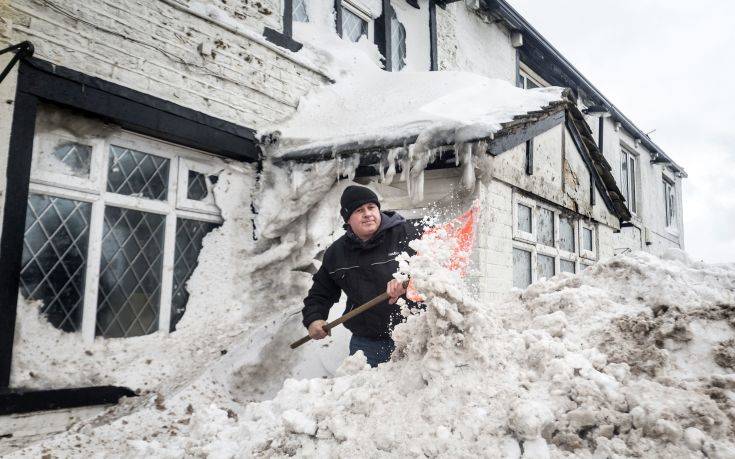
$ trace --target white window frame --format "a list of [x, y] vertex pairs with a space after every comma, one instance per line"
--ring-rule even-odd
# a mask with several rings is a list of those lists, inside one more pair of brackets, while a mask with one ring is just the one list
[[[514, 194], [513, 201], [513, 238], [517, 240], [534, 244], [536, 243], [536, 229], [537, 213], [535, 210], [537, 204], [533, 200], [517, 194]], [[518, 206], [523, 205], [530, 209], [531, 225], [531, 233], [519, 229], [519, 217]]]
[[[595, 224], [587, 221], [579, 220], [579, 253], [581, 258], [585, 258], [593, 260], [597, 259], [596, 252], [597, 254], [597, 233]], [[582, 231], [584, 229], [589, 229], [591, 232], [591, 237], [592, 249], [591, 251], [584, 249], [582, 242], [583, 242]]]
[[540, 88], [543, 87], [547, 87], [552, 86], [535, 72], [526, 65], [524, 63], [520, 63], [518, 73], [519, 79], [520, 77], [523, 83], [522, 89], [528, 89], [527, 81], [530, 80], [531, 81]]
[[[220, 211], [216, 204], [213, 193], [213, 185], [207, 176], [213, 175], [217, 175], [223, 171], [223, 167], [215, 164], [206, 163], [202, 161], [180, 157], [178, 171], [178, 185], [176, 203], [177, 208], [184, 210], [198, 211], [215, 215], [219, 215]], [[188, 190], [189, 170], [203, 174], [207, 183], [207, 188], [208, 194], [205, 201], [192, 200], [188, 198]]]
[[[521, 241], [517, 241], [512, 244], [511, 255], [511, 260], [513, 257], [513, 249], [517, 249], [532, 253], [531, 254], [530, 261], [531, 281], [530, 285], [534, 284], [537, 280], [537, 271], [536, 267], [537, 261], [536, 250], [535, 245], [527, 243]], [[511, 268], [511, 284], [512, 288], [521, 288], [513, 285], [513, 279], [515, 266], [513, 265]]]
[[[364, 20], [367, 24], [367, 34], [366, 38], [371, 41], [373, 40], [374, 30], [373, 31], [374, 24], [369, 9], [356, 0], [341, 0], [340, 4], [342, 8], [346, 8], [360, 18]], [[344, 36], [340, 37], [344, 39]]]
[[561, 239], [560, 229], [561, 225], [560, 223], [562, 216], [561, 212], [556, 212], [555, 219], [557, 232], [555, 236], [556, 240], [555, 240], [557, 249], [560, 256], [569, 260], [576, 260], [580, 249], [579, 238], [579, 219], [567, 215], [571, 221], [572, 225], [572, 231], [574, 246], [574, 253], [562, 248], [560, 243]]
[[[188, 164], [201, 163], [204, 156], [224, 166], [224, 162], [198, 151], [145, 136], [125, 131], [120, 131], [99, 140], [93, 147], [91, 164], [97, 163], [94, 177], [90, 171], [90, 179], [83, 182], [69, 180], [70, 176], [36, 169], [32, 171], [28, 192], [91, 203], [92, 207], [89, 223], [81, 333], [85, 343], [93, 343], [95, 335], [104, 213], [106, 206], [111, 206], [164, 215], [165, 221], [158, 331], [168, 334], [170, 328], [177, 217], [220, 224], [223, 218], [218, 214], [188, 210], [178, 206], [176, 197], [181, 160]], [[113, 193], [106, 190], [110, 145], [129, 148], [169, 160], [169, 169], [166, 201], [162, 201]], [[82, 145], [90, 141], [82, 139], [74, 139], [68, 134], [60, 136], [52, 132], [37, 134], [37, 138], [72, 140]]]
[[[45, 132], [39, 132], [34, 139], [31, 174], [36, 183], [52, 185], [57, 184], [69, 189], [94, 193], [98, 188], [103, 166], [102, 162], [103, 156], [100, 152], [104, 147], [104, 142], [102, 138], [91, 138], [79, 139], [67, 132], [59, 130]], [[44, 150], [52, 148], [62, 141], [77, 143], [83, 145], [88, 145], [92, 147], [90, 162], [90, 172], [88, 177], [78, 177], [55, 171], [43, 170], [39, 163], [44, 155]]]
[[564, 261], [571, 262], [574, 266], [574, 272], [569, 274], [578, 274], [579, 272], [579, 264], [577, 259], [575, 258], [571, 258], [563, 256], [559, 256], [557, 264], [558, 262], [559, 269], [556, 274], [560, 274], [562, 272], [568, 272], [566, 271], [561, 271], [561, 262]]
[[544, 209], [552, 213], [552, 223], [554, 235], [553, 240], [553, 247], [545, 245], [540, 242], [538, 226], [535, 227], [537, 238], [536, 236], [536, 240], [539, 246], [554, 250], [554, 253], [557, 254], [559, 229], [559, 223], [558, 219], [559, 211], [549, 206], [541, 204], [536, 204], [534, 209], [536, 216], [536, 222], [540, 221], [540, 209]]
[[[626, 200], [627, 206], [632, 215], [638, 215], [639, 211], [640, 196], [639, 182], [637, 178], [640, 174], [640, 156], [625, 145], [621, 145], [621, 160], [619, 165], [621, 181], [620, 185], [622, 186], [622, 181], [623, 171], [622, 165], [624, 157], [626, 162], [627, 186], [626, 190], [621, 190]], [[635, 166], [633, 171], [631, 171], [631, 159]]]
[[[678, 195], [676, 187], [676, 181], [665, 174], [662, 174], [662, 180], [664, 187], [663, 191], [664, 195], [665, 227], [668, 232], [678, 236], [678, 220], [677, 216], [678, 212]], [[669, 197], [669, 189], [673, 196], [673, 202], [670, 202]]]

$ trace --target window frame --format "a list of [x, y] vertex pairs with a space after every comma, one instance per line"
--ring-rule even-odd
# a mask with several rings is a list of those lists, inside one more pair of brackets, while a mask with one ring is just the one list
[[356, 0], [336, 0], [335, 5], [338, 11], [335, 15], [335, 20], [339, 22], [337, 26], [338, 35], [343, 39], [345, 39], [342, 23], [343, 19], [342, 9], [347, 9], [365, 22], [367, 26], [367, 32], [365, 37], [372, 42], [374, 34], [374, 27], [372, 18], [369, 9]]
[[[662, 174], [665, 219], [664, 221], [666, 230], [674, 235], [678, 235], [678, 220], [677, 216], [678, 204], [678, 195], [676, 187], [676, 182], [665, 174]], [[673, 202], [669, 199], [673, 197]]]
[[[593, 222], [581, 220], [579, 220], [579, 257], [594, 260], [598, 259], [597, 258], [597, 235], [596, 226]], [[584, 248], [583, 243], [582, 245], [583, 240], [582, 233], [583, 229], [588, 229], [591, 233], [591, 251]]]
[[530, 80], [538, 88], [547, 87], [552, 86], [535, 72], [528, 67], [524, 62], [520, 62], [518, 67], [517, 82], [516, 86], [522, 89], [534, 89], [532, 88], [528, 88], [527, 82]]
[[[638, 177], [640, 173], [640, 155], [635, 152], [630, 148], [621, 144], [621, 160], [619, 165], [620, 169], [621, 190], [626, 201], [628, 209], [633, 216], [638, 216], [639, 210], [639, 184]], [[623, 166], [624, 161], [626, 165], [626, 187], [622, 190]], [[631, 172], [631, 159], [634, 167]]]
[[[536, 204], [533, 200], [517, 194], [514, 194], [513, 201], [513, 208], [512, 212], [513, 218], [513, 239], [534, 244], [536, 243], [536, 223], [537, 219], [535, 210]], [[519, 229], [519, 215], [518, 206], [521, 205], [525, 206], [530, 209], [531, 227], [531, 233]]]
[[[209, 209], [203, 210], [180, 207], [177, 197], [180, 173], [180, 161], [199, 162], [207, 154], [182, 146], [123, 130], [100, 139], [93, 150], [91, 164], [96, 162], [101, 168], [92, 184], [96, 189], [79, 189], [77, 183], [64, 180], [65, 175], [32, 168], [29, 184], [29, 193], [38, 194], [91, 203], [92, 207], [89, 224], [82, 312], [81, 336], [85, 343], [92, 343], [96, 336], [100, 268], [105, 209], [110, 206], [165, 216], [164, 238], [161, 283], [158, 309], [159, 313], [157, 331], [166, 333], [170, 330], [177, 217], [222, 224], [222, 217]], [[107, 191], [107, 178], [110, 148], [114, 145], [169, 159], [169, 168], [166, 201], [130, 196]], [[70, 139], [71, 135], [67, 134], [62, 139], [83, 143], [83, 139]], [[211, 160], [220, 161], [215, 156]]]

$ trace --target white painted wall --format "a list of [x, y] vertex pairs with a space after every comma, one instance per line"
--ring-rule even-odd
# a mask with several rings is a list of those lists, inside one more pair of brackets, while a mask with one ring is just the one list
[[508, 81], [515, 85], [516, 79], [516, 51], [511, 44], [509, 31], [498, 24], [494, 24], [482, 18], [474, 11], [469, 9], [463, 1], [448, 4], [445, 10], [437, 7], [437, 34], [439, 70], [464, 70]]

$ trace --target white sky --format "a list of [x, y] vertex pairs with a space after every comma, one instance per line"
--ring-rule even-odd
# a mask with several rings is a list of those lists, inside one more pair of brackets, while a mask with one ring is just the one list
[[735, 262], [735, 100], [732, 81], [735, 69], [735, 2], [728, 0], [704, 0], [700, 2], [677, 0], [509, 0], [510, 4], [522, 15], [614, 104], [644, 132], [655, 130], [650, 136], [666, 153], [687, 171], [689, 178], [684, 179], [684, 220], [686, 249], [693, 258], [710, 262]]

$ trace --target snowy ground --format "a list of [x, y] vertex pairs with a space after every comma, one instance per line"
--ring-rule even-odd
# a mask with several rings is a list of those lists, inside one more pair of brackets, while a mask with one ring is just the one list
[[[445, 242], [430, 241], [418, 246], [422, 254], [403, 266], [429, 301], [427, 312], [413, 316], [393, 333], [398, 346], [393, 361], [371, 370], [360, 355], [346, 359], [333, 378], [289, 379], [272, 399], [249, 403], [242, 401], [242, 386], [272, 382], [277, 376], [242, 370], [257, 368], [243, 365], [253, 347], [270, 338], [270, 352], [260, 357], [274, 368], [287, 361], [289, 333], [260, 330], [236, 343], [196, 377], [178, 387], [130, 401], [104, 415], [10, 456], [23, 457], [52, 453], [61, 456], [156, 457], [206, 456], [223, 457], [271, 456], [466, 457], [484, 455], [507, 457], [625, 456], [668, 457], [735, 457], [733, 428], [735, 368], [735, 265], [707, 265], [690, 261], [682, 251], [671, 251], [663, 260], [644, 253], [608, 259], [575, 276], [566, 273], [538, 283], [498, 304], [479, 304], [466, 294], [460, 279], [441, 265], [448, 252]], [[311, 352], [320, 344], [310, 343]]]

